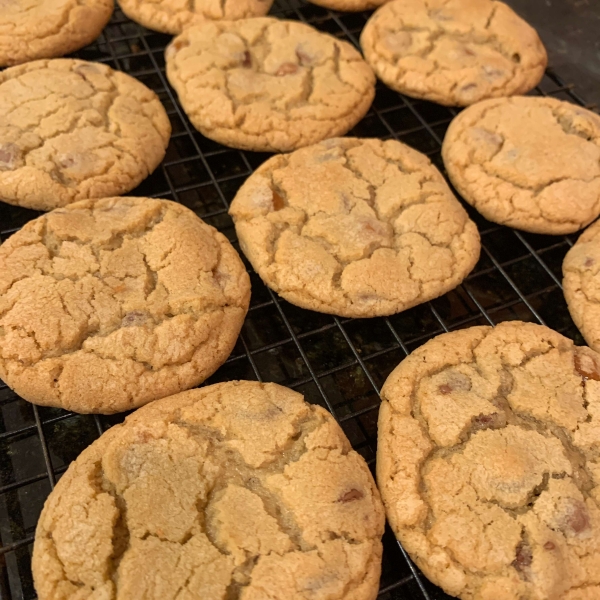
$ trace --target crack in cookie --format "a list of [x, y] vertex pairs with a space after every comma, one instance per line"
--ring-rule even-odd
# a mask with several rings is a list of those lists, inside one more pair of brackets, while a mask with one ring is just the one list
[[375, 76], [357, 50], [348, 43], [318, 31], [306, 24], [269, 18], [257, 18], [228, 22], [208, 22], [188, 29], [174, 40], [165, 52], [167, 75], [193, 125], [204, 135], [223, 144], [242, 149], [284, 152], [311, 144], [326, 138], [344, 134], [362, 118], [370, 106], [374, 96]]
[[571, 341], [543, 326], [512, 321], [491, 327], [476, 327], [439, 336], [415, 351], [394, 370], [383, 386], [378, 435], [377, 478], [389, 521], [398, 538], [425, 574], [449, 593], [464, 599], [493, 600], [500, 598], [579, 598], [576, 591], [586, 585], [595, 596], [600, 592], [600, 443], [600, 356], [586, 347], [575, 347]]
[[0, 0], [0, 67], [10, 66], [38, 59], [58, 57], [74, 52], [94, 41], [108, 22], [113, 12], [114, 0]]
[[255, 171], [238, 192], [230, 208], [242, 249], [265, 283], [289, 301], [302, 307], [343, 316], [363, 317], [395, 313], [440, 295], [458, 285], [476, 264], [479, 254], [479, 238], [476, 228], [449, 189], [441, 175], [424, 155], [398, 142], [339, 138], [270, 159]]
[[125, 14], [131, 19], [150, 29], [174, 35], [181, 33], [183, 29], [207, 20], [234, 20], [265, 16], [270, 9], [274, 0], [221, 0], [217, 2], [209, 0], [188, 0], [184, 3], [172, 0], [161, 0], [150, 2], [146, 0], [118, 0], [119, 5]]
[[546, 52], [536, 32], [505, 4], [497, 1], [485, 2], [469, 0], [396, 0], [384, 4], [368, 21], [361, 35], [360, 41], [365, 57], [380, 79], [393, 89], [412, 97], [421, 98], [447, 105], [467, 106], [486, 98], [525, 93], [536, 86], [542, 78], [547, 62]]
[[450, 178], [465, 200], [491, 221], [535, 233], [558, 234], [572, 233], [586, 226], [600, 214], [600, 117], [584, 108], [552, 98], [515, 97], [511, 98], [486, 100], [461, 112], [450, 124], [443, 143], [442, 156]]
[[0, 75], [0, 196], [5, 202], [39, 210], [50, 210], [85, 198], [106, 197], [130, 191], [155, 170], [163, 158], [170, 138], [171, 128], [167, 114], [155, 93], [133, 78], [101, 64], [71, 59], [58, 59], [46, 61], [38, 61], [5, 70]]
[[240, 258], [225, 237], [179, 204], [164, 200], [121, 198], [80, 201], [31, 221], [0, 246], [0, 374], [7, 384], [29, 401], [84, 412], [110, 413], [125, 410], [199, 384], [223, 363], [233, 348], [249, 305], [250, 281]]
[[37, 526], [32, 565], [36, 590], [41, 600], [101, 594], [102, 598], [141, 598], [165, 600], [191, 596], [214, 600], [279, 598], [343, 600], [351, 595], [357, 600], [371, 600], [376, 595], [380, 576], [384, 514], [377, 489], [365, 461], [351, 447], [342, 430], [326, 410], [304, 402], [302, 395], [275, 384], [239, 381], [193, 390], [154, 402], [128, 417], [123, 425], [116, 425], [88, 448], [69, 467], [46, 502]]

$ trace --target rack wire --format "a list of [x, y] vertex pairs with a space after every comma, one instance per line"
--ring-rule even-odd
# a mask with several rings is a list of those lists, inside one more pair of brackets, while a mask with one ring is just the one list
[[[528, 234], [490, 223], [467, 206], [482, 235], [482, 254], [477, 266], [461, 286], [439, 298], [391, 317], [362, 320], [337, 318], [294, 307], [269, 290], [247, 264], [252, 280], [251, 306], [232, 356], [205, 384], [234, 379], [247, 379], [277, 382], [302, 392], [308, 401], [322, 405], [336, 417], [356, 450], [374, 467], [379, 390], [388, 374], [408, 353], [439, 333], [471, 326], [517, 319], [545, 324], [582, 344], [583, 340], [568, 314], [561, 287], [561, 263], [577, 236], [560, 237]], [[171, 119], [173, 134], [164, 161], [158, 169], [131, 194], [177, 200], [224, 233], [239, 251], [228, 207], [241, 183], [269, 155], [229, 149], [205, 138], [192, 128], [165, 77], [163, 52], [171, 38], [146, 29], [130, 21], [118, 9], [98, 40], [75, 55], [82, 59], [100, 61], [134, 76], [158, 93]], [[44, 500], [73, 459], [105, 430], [125, 417], [80, 415], [58, 409], [39, 407], [26, 403], [0, 381], [0, 600], [30, 600], [36, 597], [30, 567], [34, 531]], [[400, 140], [427, 154], [442, 171], [440, 148], [445, 131], [457, 110], [404, 97], [379, 84], [371, 110], [349, 135]], [[450, 598], [421, 575], [388, 529], [385, 535], [380, 600], [439, 600]], [[299, 0], [277, 0], [270, 14], [283, 18], [301, 20], [356, 45], [369, 13], [352, 14], [332, 12]], [[0, 243], [39, 213], [0, 203]], [[548, 71], [534, 94], [549, 95], [585, 106], [581, 98], [552, 71]]]

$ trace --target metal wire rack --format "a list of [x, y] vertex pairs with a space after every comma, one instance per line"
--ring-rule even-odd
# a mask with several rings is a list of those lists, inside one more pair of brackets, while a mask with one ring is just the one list
[[[392, 317], [363, 320], [343, 319], [300, 309], [287, 303], [265, 287], [249, 267], [253, 286], [251, 305], [238, 342], [229, 360], [205, 383], [234, 379], [250, 379], [276, 382], [299, 390], [309, 401], [324, 406], [335, 415], [356, 450], [374, 467], [379, 390], [390, 371], [410, 352], [434, 336], [455, 329], [516, 319], [546, 324], [581, 344], [582, 338], [569, 317], [561, 288], [561, 262], [577, 236], [557, 237], [528, 234], [491, 224], [468, 208], [482, 235], [482, 254], [477, 266], [462, 285], [440, 298]], [[24, 401], [0, 382], [0, 600], [30, 600], [36, 597], [29, 565], [35, 527], [43, 502], [71, 461], [106, 429], [125, 418], [73, 414], [64, 410], [36, 407]], [[163, 164], [133, 194], [178, 200], [225, 234], [238, 247], [232, 223], [227, 213], [229, 204], [242, 182], [269, 155], [231, 150], [205, 138], [191, 127], [164, 75], [164, 50], [171, 38], [140, 27], [117, 10], [98, 41], [76, 54], [82, 59], [100, 61], [135, 76], [159, 95], [171, 119], [173, 135]], [[427, 154], [441, 170], [440, 143], [456, 110], [401, 96], [380, 84], [371, 110], [349, 135], [398, 139]], [[449, 597], [425, 579], [387, 530], [379, 599], [441, 600]], [[271, 15], [305, 21], [324, 31], [355, 44], [369, 14], [336, 13], [296, 0], [276, 0]], [[0, 243], [39, 213], [0, 203]], [[534, 94], [549, 95], [583, 105], [583, 101], [555, 74], [549, 70]]]

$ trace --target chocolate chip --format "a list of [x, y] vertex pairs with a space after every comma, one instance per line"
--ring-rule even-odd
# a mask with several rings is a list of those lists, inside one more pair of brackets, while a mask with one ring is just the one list
[[543, 547], [547, 550], [551, 550], [555, 549], [555, 545], [553, 542], [549, 541], [545, 543]]
[[586, 267], [590, 267], [594, 265], [595, 264], [595, 260], [591, 257], [587, 257], [585, 260], [584, 265]]
[[473, 83], [471, 83], [465, 85], [460, 88], [460, 92], [465, 92], [472, 91], [477, 88], [477, 84]]
[[594, 359], [589, 355], [581, 353], [576, 353], [574, 356], [574, 368], [583, 378], [585, 380], [591, 379], [595, 381], [600, 381], [600, 373], [597, 365]]
[[454, 391], [469, 391], [471, 388], [471, 381], [465, 374], [456, 371], [450, 370], [446, 372], [446, 383], [439, 385], [438, 390], [442, 395], [447, 395]]
[[278, 211], [282, 209], [286, 206], [285, 202], [282, 196], [275, 191], [273, 189], [273, 200], [272, 198], [273, 210]]
[[564, 522], [566, 527], [574, 533], [580, 533], [590, 528], [591, 525], [589, 516], [586, 505], [581, 501], [577, 499], [570, 499]]
[[12, 143], [8, 143], [6, 144], [0, 145], [0, 169], [13, 169], [20, 154], [20, 149], [16, 144]]
[[520, 574], [525, 575], [525, 571], [531, 566], [533, 558], [532, 551], [530, 547], [526, 542], [522, 541], [518, 545], [516, 549], [516, 555], [515, 559], [512, 564], [512, 565]]
[[126, 313], [121, 322], [121, 326], [123, 327], [140, 326], [144, 324], [148, 321], [149, 314], [143, 311], [133, 311]]
[[363, 492], [359, 490], [355, 489], [351, 489], [340, 497], [337, 502], [347, 503], [356, 500], [361, 500], [364, 496]]
[[514, 53], [511, 58], [512, 58], [512, 61], [516, 63], [520, 63], [521, 61], [521, 57], [519, 53]]
[[312, 57], [310, 56], [299, 47], [297, 47], [296, 51], [296, 55], [301, 65], [308, 65], [312, 63]]
[[248, 68], [252, 66], [252, 57], [249, 51], [247, 49], [244, 53], [242, 62], [242, 66], [246, 68]]
[[286, 62], [281, 65], [275, 73], [276, 76], [284, 76], [290, 74], [294, 74], [298, 71], [298, 67], [295, 63]]
[[57, 161], [59, 165], [63, 168], [69, 168], [75, 165], [76, 161], [76, 158], [72, 155], [65, 155], [60, 158]]
[[185, 40], [177, 40], [170, 45], [170, 46], [174, 51], [178, 51], [185, 47], [189, 46], [189, 41]]
[[492, 429], [502, 427], [506, 424], [506, 418], [504, 414], [496, 413], [486, 415], [482, 414], [472, 419], [472, 428], [475, 430], [479, 430]]
[[505, 75], [505, 72], [502, 70], [493, 68], [488, 66], [484, 66], [484, 69], [483, 67], [485, 77], [489, 80], [492, 80], [497, 79]]

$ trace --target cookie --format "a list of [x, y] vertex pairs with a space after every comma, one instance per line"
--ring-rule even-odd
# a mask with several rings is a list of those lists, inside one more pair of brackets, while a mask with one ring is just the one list
[[534, 233], [561, 234], [574, 232], [588, 224], [600, 214], [600, 117], [584, 108], [552, 98], [530, 97], [485, 100], [463, 111], [452, 121], [444, 139], [442, 155], [449, 177], [460, 194], [488, 220]]
[[23, 398], [37, 404], [60, 407], [82, 413], [113, 413], [129, 409], [200, 384], [224, 362], [233, 348], [249, 305], [250, 281], [241, 260], [226, 238], [182, 205], [165, 200], [121, 197], [80, 201], [32, 220], [0, 246], [0, 377]]
[[203, 135], [222, 144], [246, 150], [285, 152], [348, 132], [366, 113], [374, 97], [375, 76], [356, 49], [348, 43], [321, 32], [303, 23], [269, 18], [257, 18], [226, 22], [207, 22], [187, 29], [168, 46], [166, 52], [166, 73], [192, 123]]
[[338, 11], [355, 12], [370, 10], [377, 8], [388, 0], [308, 0], [313, 4], [332, 10]]
[[55, 59], [34, 62], [8, 69], [0, 73], [0, 198], [9, 203], [40, 210], [50, 210], [88, 197], [105, 197], [126, 192], [134, 188], [157, 167], [164, 156], [171, 130], [169, 119], [156, 94], [132, 77], [101, 64], [69, 59]]
[[181, 33], [183, 29], [206, 20], [235, 20], [245, 18], [259, 17], [267, 14], [274, 0], [225, 0], [221, 2], [216, 2], [208, 0], [197, 0], [193, 2], [179, 2], [175, 0], [118, 0], [121, 9], [129, 18], [150, 29], [173, 35]]
[[132, 190], [154, 171], [164, 157], [171, 133], [170, 121], [156, 94], [134, 78], [101, 64], [69, 59], [56, 59], [34, 62], [8, 69], [0, 73], [0, 198], [8, 203], [39, 210], [50, 210], [82, 199], [118, 195]]
[[347, 317], [369, 317], [393, 314], [441, 295], [458, 285], [476, 264], [481, 249], [477, 228], [453, 195], [439, 172], [424, 155], [399, 142], [370, 139], [338, 138], [270, 159], [255, 171], [239, 190], [230, 208], [242, 250], [265, 283], [288, 301], [304, 308]]
[[483, 0], [394, 0], [383, 5], [368, 21], [361, 35], [360, 42], [366, 59], [380, 79], [391, 88], [408, 96], [424, 99], [445, 105], [466, 106], [486, 98], [522, 94], [534, 88], [542, 79], [547, 62], [547, 54], [535, 30], [514, 13], [511, 8], [502, 2]]
[[596, 222], [581, 234], [578, 240], [565, 256], [562, 267], [563, 273], [563, 290], [570, 314], [589, 346], [600, 352], [600, 222]]
[[39, 599], [82, 598], [165, 600], [179, 598], [271, 600], [374, 600], [377, 595], [381, 564], [384, 517], [379, 495], [363, 457], [353, 451], [340, 427], [325, 409], [306, 403], [301, 394], [275, 384], [235, 381], [193, 390], [154, 402], [107, 431], [71, 464], [45, 503], [36, 531], [32, 568]]
[[0, 68], [38, 59], [58, 57], [71, 53], [94, 41], [100, 34], [112, 15], [114, 4], [113, 0], [0, 0]]
[[383, 386], [378, 429], [377, 478], [389, 521], [398, 539], [427, 576], [451, 595], [470, 600], [591, 600], [600, 596], [600, 355], [587, 347], [576, 347], [570, 340], [543, 326], [511, 321], [494, 327], [475, 327], [438, 336], [415, 351], [393, 371]]

